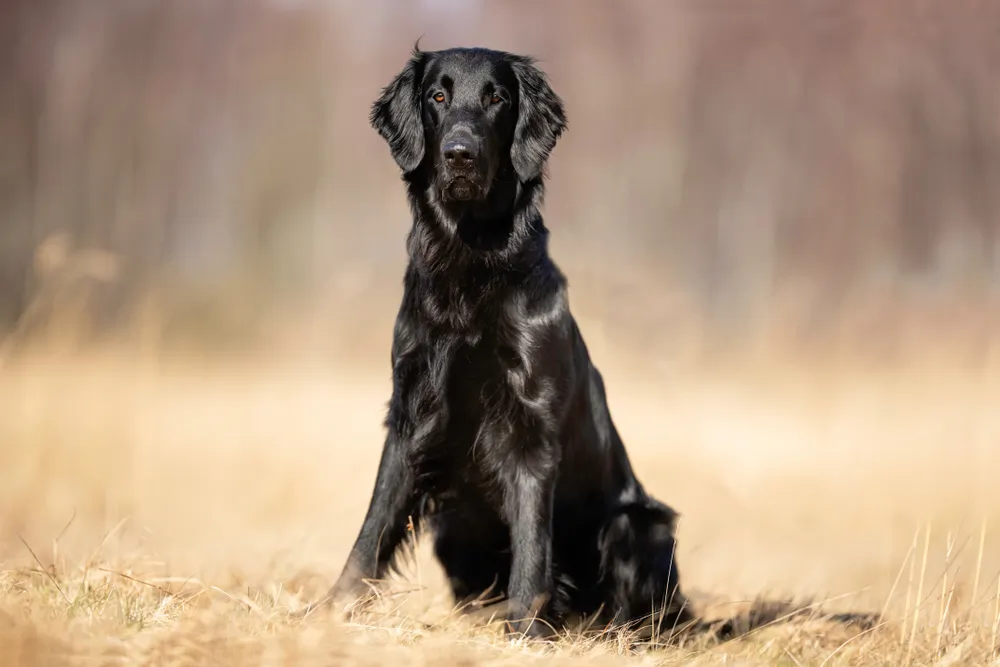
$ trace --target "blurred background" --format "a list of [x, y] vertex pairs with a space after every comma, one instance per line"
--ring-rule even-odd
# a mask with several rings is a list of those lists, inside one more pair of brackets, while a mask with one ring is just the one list
[[425, 49], [474, 44], [535, 54], [567, 104], [571, 128], [552, 156], [547, 213], [555, 254], [574, 284], [574, 300], [597, 336], [661, 360], [753, 353], [778, 346], [782, 353], [849, 354], [880, 364], [946, 347], [976, 364], [989, 346], [1000, 286], [1000, 89], [995, 82], [1000, 7], [988, 2], [812, 2], [556, 1], [543, 3], [454, 0], [340, 2], [336, 0], [126, 1], [7, 0], [0, 42], [0, 221], [0, 328], [9, 333], [63, 262], [40, 271], [33, 254], [52, 234], [66, 234], [69, 248], [111, 252], [118, 265], [113, 280], [100, 280], [109, 267], [89, 271], [88, 341], [94, 342], [137, 322], [142, 307], [155, 311], [164, 344], [335, 348], [371, 340], [381, 356], [400, 289], [408, 215], [396, 168], [366, 118], [369, 105], [404, 62], [417, 36]]
[[[535, 55], [566, 104], [571, 127], [552, 154], [545, 212], [555, 258], [570, 278], [572, 307], [609, 386], [614, 413], [652, 490], [685, 514], [684, 558], [697, 585], [752, 592], [769, 586], [841, 592], [873, 584], [884, 594], [923, 522], [937, 520], [932, 544], [973, 536], [965, 554], [974, 558], [980, 530], [998, 531], [1000, 415], [996, 325], [1000, 308], [1000, 4], [980, 1], [597, 0], [366, 0], [4, 0], [0, 34], [0, 385], [5, 465], [0, 464], [3, 547], [20, 554], [14, 533], [51, 540], [73, 511], [114, 524], [125, 514], [204, 567], [209, 544], [223, 563], [288, 546], [310, 530], [328, 541], [300, 559], [335, 574], [361, 518], [381, 440], [379, 423], [388, 392], [388, 349], [400, 292], [409, 215], [397, 167], [367, 120], [369, 105], [404, 64], [417, 37], [423, 49], [478, 45]], [[987, 538], [986, 564], [1000, 564], [1000, 547]], [[260, 538], [262, 521], [280, 527], [274, 539]]]

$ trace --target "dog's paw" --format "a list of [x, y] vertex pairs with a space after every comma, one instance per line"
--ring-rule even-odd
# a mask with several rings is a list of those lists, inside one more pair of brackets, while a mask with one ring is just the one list
[[505, 623], [505, 634], [512, 639], [527, 638], [525, 639], [544, 640], [550, 639], [555, 635], [550, 625], [539, 619], [535, 618], [508, 618]]
[[307, 618], [312, 617], [327, 609], [327, 607], [322, 601], [317, 603], [310, 603], [303, 608], [289, 613], [289, 620], [294, 621], [302, 621]]
[[508, 603], [505, 624], [505, 631], [507, 636], [512, 639], [521, 638], [544, 640], [553, 638], [556, 633], [554, 627], [543, 618], [542, 610], [544, 606], [544, 600], [548, 598], [544, 596], [530, 608], [512, 602]]
[[336, 590], [332, 590], [321, 599], [308, 605], [300, 610], [290, 613], [290, 619], [296, 621], [323, 616], [333, 615], [340, 618], [345, 618], [350, 615], [350, 611], [364, 600], [358, 596]]

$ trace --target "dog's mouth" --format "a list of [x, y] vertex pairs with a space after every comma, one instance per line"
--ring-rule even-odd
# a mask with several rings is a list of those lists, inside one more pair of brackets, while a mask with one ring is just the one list
[[450, 179], [445, 185], [443, 189], [444, 200], [464, 202], [483, 198], [485, 194], [484, 189], [480, 183], [475, 179], [468, 175], [459, 175]]

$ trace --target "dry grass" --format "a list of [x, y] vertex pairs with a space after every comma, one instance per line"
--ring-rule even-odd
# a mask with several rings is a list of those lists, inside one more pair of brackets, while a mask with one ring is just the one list
[[[999, 375], [990, 360], [974, 371], [932, 361], [878, 372], [854, 366], [794, 368], [779, 364], [677, 371], [659, 386], [629, 373], [630, 361], [593, 336], [590, 349], [607, 377], [612, 409], [645, 484], [683, 513], [678, 556], [685, 583], [701, 613], [708, 619], [736, 619], [737, 637], [725, 643], [694, 635], [669, 644], [659, 635], [602, 634], [569, 629], [557, 643], [529, 644], [504, 639], [492, 608], [459, 611], [451, 602], [426, 544], [416, 545], [403, 576], [385, 584], [370, 605], [353, 608], [345, 618], [312, 617], [296, 622], [291, 614], [324, 592], [339, 570], [365, 509], [381, 445], [381, 418], [390, 385], [382, 372], [359, 363], [323, 364], [312, 358], [204, 362], [155, 354], [156, 338], [140, 334], [138, 353], [82, 354], [60, 334], [74, 325], [49, 317], [45, 352], [33, 352], [24, 327], [7, 339], [0, 362], [0, 442], [0, 665], [117, 664], [171, 665], [438, 664], [664, 664], [911, 665], [1000, 664], [1000, 489], [993, 482], [1000, 463]], [[870, 612], [881, 621], [863, 629], [831, 621], [831, 613]]]
[[[143, 3], [132, 10], [28, 0], [15, 3], [1, 66], [18, 85], [0, 120], [11, 183], [1, 214], [0, 287], [15, 296], [36, 242], [59, 225], [119, 256], [55, 235], [33, 257], [38, 292], [13, 336], [0, 341], [0, 665], [562, 664], [1000, 665], [1000, 359], [977, 363], [998, 322], [995, 302], [981, 294], [997, 264], [986, 249], [996, 222], [997, 88], [985, 65], [996, 48], [993, 14], [943, 1], [885, 13], [860, 0], [817, 13], [813, 3], [762, 3], [754, 12], [695, 11], [695, 3], [531, 3], [535, 30], [523, 30], [508, 0], [459, 16], [440, 2], [294, 3]], [[455, 613], [425, 545], [375, 606], [343, 620], [290, 621], [290, 613], [323, 592], [339, 571], [366, 507], [379, 452], [389, 338], [402, 267], [406, 200], [381, 140], [364, 123], [374, 88], [397, 70], [413, 40], [426, 31], [428, 48], [476, 42], [540, 55], [567, 102], [574, 127], [555, 153], [547, 213], [557, 258], [572, 277], [574, 310], [609, 386], [612, 409], [644, 483], [683, 514], [678, 557], [686, 586], [707, 616], [777, 621], [730, 642], [652, 647], [632, 636], [568, 637], [552, 645], [522, 645], [502, 639], [488, 616]], [[280, 344], [339, 347], [338, 361], [205, 362], [160, 357], [171, 324], [232, 345], [258, 323]], [[108, 284], [142, 286], [147, 269], [172, 288], [136, 289], [138, 338], [105, 355], [80, 355], [92, 307]], [[756, 366], [705, 369], [690, 360], [717, 356], [708, 323], [732, 317]], [[822, 611], [881, 613], [884, 623], [864, 632], [822, 620]], [[853, 348], [907, 365], [879, 372], [839, 361]], [[787, 347], [800, 339], [826, 366], [791, 367]], [[819, 602], [794, 618], [780, 618], [795, 605], [751, 605], [759, 598]], [[621, 114], [621, 100], [641, 89], [645, 111]], [[151, 258], [187, 255], [188, 268], [149, 266]], [[317, 317], [311, 332], [289, 315], [301, 309]], [[25, 350], [45, 337], [44, 354]], [[183, 228], [180, 250], [167, 240]]]
[[888, 374], [779, 372], [673, 377], [669, 386], [652, 387], [617, 373], [618, 365], [605, 361], [614, 410], [644, 481], [683, 513], [678, 556], [687, 585], [707, 616], [727, 617], [755, 596], [822, 601], [812, 610], [885, 612], [884, 623], [867, 632], [824, 621], [815, 613], [775, 622], [725, 644], [694, 637], [677, 646], [656, 646], [625, 636], [592, 637], [571, 633], [555, 645], [524, 645], [503, 640], [488, 616], [456, 613], [425, 545], [418, 548], [408, 573], [369, 609], [356, 610], [345, 623], [321, 617], [294, 623], [289, 614], [322, 591], [336, 575], [361, 519], [376, 465], [387, 380], [303, 364], [211, 365], [117, 357], [47, 356], [8, 365], [0, 376], [4, 462], [0, 469], [0, 560], [0, 665], [105, 664], [498, 664], [540, 661], [557, 664], [988, 664], [997, 654], [1000, 489], [994, 486], [1000, 416], [987, 408], [999, 389], [990, 375], [924, 370]]

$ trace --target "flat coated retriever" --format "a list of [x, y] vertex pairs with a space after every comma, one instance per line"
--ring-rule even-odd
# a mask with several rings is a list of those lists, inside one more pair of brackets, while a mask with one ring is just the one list
[[435, 551], [457, 600], [475, 599], [492, 591], [508, 599], [507, 626], [511, 632], [539, 636], [570, 614], [590, 615], [616, 626], [635, 624], [654, 613], [664, 628], [692, 620], [680, 589], [675, 557], [675, 512], [649, 495], [638, 480], [608, 410], [602, 377], [593, 364], [568, 304], [566, 280], [547, 252], [548, 233], [540, 213], [545, 162], [567, 125], [562, 102], [531, 58], [475, 47], [422, 53], [416, 46], [412, 57], [372, 106], [370, 122], [388, 144], [405, 182], [414, 221], [407, 242], [409, 256], [391, 353], [393, 388], [386, 421], [387, 434], [368, 511], [344, 569], [325, 601], [359, 596], [367, 578], [380, 579], [387, 573], [413, 519], [432, 530]]

